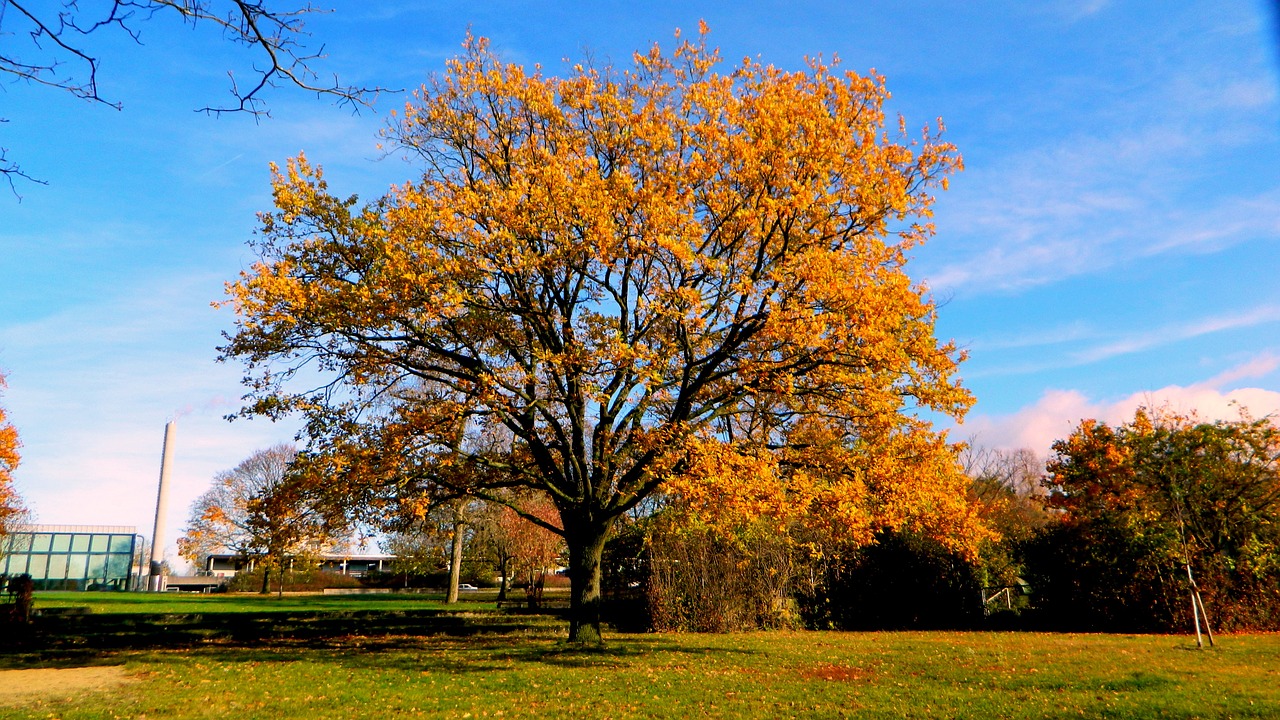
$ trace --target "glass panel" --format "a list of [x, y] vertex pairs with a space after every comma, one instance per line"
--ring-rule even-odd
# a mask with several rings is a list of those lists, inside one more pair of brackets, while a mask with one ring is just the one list
[[48, 556], [42, 555], [33, 555], [30, 559], [30, 564], [27, 572], [31, 575], [33, 579], [40, 579], [45, 578], [48, 564]]
[[46, 575], [47, 579], [62, 579], [66, 577], [66, 565], [67, 555], [49, 555], [49, 564]]
[[105, 572], [107, 555], [88, 555], [87, 577], [93, 579], [99, 579], [107, 577]]
[[133, 551], [133, 536], [127, 535], [111, 535], [110, 538], [110, 552], [115, 553], [126, 553], [131, 555]]
[[47, 552], [50, 548], [51, 536], [46, 533], [38, 533], [33, 535], [32, 548], [31, 548], [33, 552]]
[[90, 543], [91, 536], [84, 534], [77, 534], [72, 536], [71, 547], [71, 551], [76, 552], [88, 552]]
[[107, 552], [109, 548], [109, 536], [105, 535], [94, 535], [92, 537], [89, 550], [95, 553]]
[[71, 536], [64, 534], [53, 534], [50, 549], [53, 552], [66, 552], [70, 550], [70, 546]]
[[130, 574], [131, 555], [114, 554], [107, 556], [106, 577], [114, 579], [127, 579]]
[[[28, 533], [12, 533], [0, 539], [0, 555], [6, 556], [10, 555], [30, 552], [32, 541], [32, 534]], [[0, 561], [1, 566], [4, 561]]]
[[67, 579], [81, 579], [86, 576], [87, 562], [87, 556], [83, 555], [70, 555], [67, 572]]
[[19, 575], [27, 572], [26, 568], [28, 555], [15, 555], [0, 560], [0, 567], [7, 565], [5, 573], [9, 575]]

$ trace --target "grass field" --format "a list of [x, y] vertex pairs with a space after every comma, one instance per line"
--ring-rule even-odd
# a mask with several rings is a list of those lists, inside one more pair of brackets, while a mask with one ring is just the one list
[[[446, 609], [441, 593], [402, 593], [354, 595], [288, 594], [279, 599], [275, 595], [239, 594], [222, 594], [42, 592], [36, 595], [36, 608], [55, 608], [84, 607], [97, 614], [257, 613], [261, 612], [276, 613], [376, 610]], [[471, 609], [495, 609], [496, 591], [469, 591], [463, 598]]]
[[[1223, 636], [1217, 648], [1200, 651], [1188, 637], [1003, 633], [875, 633], [783, 632], [728, 635], [609, 635], [604, 649], [582, 650], [562, 644], [563, 626], [552, 617], [503, 614], [485, 603], [463, 604], [464, 612], [442, 611], [436, 600], [417, 596], [285, 597], [269, 616], [265, 598], [223, 597], [226, 618], [256, 616], [303, 624], [308, 618], [335, 618], [340, 631], [290, 634], [264, 639], [224, 638], [119, 649], [76, 648], [6, 654], [0, 661], [9, 668], [88, 664], [121, 665], [134, 682], [114, 689], [57, 697], [29, 697], [0, 706], [0, 718], [205, 718], [393, 718], [397, 717], [490, 718], [788, 718], [1280, 718], [1280, 635]], [[172, 621], [176, 605], [210, 616], [210, 599], [133, 596], [132, 616], [154, 603], [156, 623]], [[95, 598], [95, 613], [119, 612], [122, 600]], [[412, 634], [388, 617], [419, 623], [424, 635]], [[38, 606], [75, 602], [63, 596], [41, 597]]]

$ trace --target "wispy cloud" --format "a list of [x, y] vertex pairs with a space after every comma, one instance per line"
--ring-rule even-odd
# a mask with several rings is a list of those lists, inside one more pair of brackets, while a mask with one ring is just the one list
[[1081, 321], [1077, 321], [1063, 325], [1024, 333], [997, 336], [979, 340], [973, 344], [973, 348], [989, 351], [1052, 346], [1078, 342], [1098, 338], [1098, 331], [1089, 324]]
[[1231, 313], [1192, 319], [1148, 330], [1128, 331], [1105, 330], [1096, 324], [1076, 323], [1022, 335], [1003, 336], [974, 342], [974, 348], [985, 353], [1028, 348], [1053, 348], [1052, 352], [1043, 353], [1035, 360], [1013, 364], [1003, 364], [967, 373], [972, 378], [1029, 374], [1087, 365], [1142, 352], [1216, 333], [1280, 322], [1280, 306], [1267, 304]]
[[1280, 355], [1270, 352], [1265, 352], [1249, 360], [1192, 386], [1194, 388], [1206, 388], [1220, 390], [1239, 381], [1265, 378], [1280, 369]]
[[[1115, 66], [1114, 74], [1087, 78], [1064, 74], [1047, 78], [1043, 98], [1033, 93], [1013, 116], [1031, 127], [1014, 129], [1021, 142], [988, 145], [967, 156], [969, 168], [940, 201], [937, 215], [942, 240], [924, 254], [924, 270], [931, 286], [943, 292], [1010, 293], [1075, 276], [1098, 273], [1165, 253], [1211, 253], [1248, 241], [1272, 238], [1280, 231], [1280, 187], [1272, 174], [1255, 175], [1247, 185], [1225, 185], [1215, 175], [1222, 159], [1251, 146], [1271, 147], [1278, 100], [1258, 27], [1241, 37], [1237, 28], [1221, 39], [1210, 25], [1196, 42], [1208, 43], [1203, 53], [1180, 53], [1138, 70]], [[1220, 59], [1211, 42], [1256, 45], [1248, 62]], [[1101, 10], [1091, 4], [1081, 10]]]
[[[1210, 254], [1244, 242], [1275, 237], [1280, 231], [1280, 186], [1251, 196], [1201, 200], [1194, 208], [1182, 207], [1174, 200], [1181, 191], [1170, 187], [1164, 199], [1156, 189], [1148, 193], [1119, 189], [1104, 199], [1102, 191], [1067, 187], [1064, 177], [1032, 179], [1016, 175], [1004, 181], [1022, 190], [1001, 192], [1000, 198], [955, 197], [957, 211], [940, 222], [949, 236], [944, 240], [952, 259], [926, 272], [929, 285], [942, 292], [962, 292], [967, 295], [995, 292], [1012, 292], [1056, 282], [1075, 276], [1096, 273], [1167, 253]], [[1095, 181], [1107, 182], [1117, 174], [1098, 169]], [[982, 238], [981, 242], [959, 240], [963, 238]], [[1057, 199], [1040, 199], [1044, 195], [1057, 195]]]
[[1124, 355], [1227, 330], [1250, 327], [1280, 321], [1280, 307], [1265, 305], [1244, 312], [1201, 319], [1186, 323], [1168, 326], [1151, 331], [1137, 334], [1075, 353], [1071, 358], [1078, 364], [1086, 364]]
[[233, 157], [211, 168], [203, 173], [200, 177], [203, 178], [208, 177], [214, 174], [244, 157], [244, 153], [239, 153]]
[[1072, 20], [1076, 21], [1099, 14], [1110, 5], [1110, 0], [1072, 0], [1069, 2], [1065, 3], [1065, 11]]

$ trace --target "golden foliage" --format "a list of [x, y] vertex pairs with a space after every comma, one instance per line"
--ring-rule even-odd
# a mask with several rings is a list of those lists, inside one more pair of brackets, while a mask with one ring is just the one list
[[[815, 58], [801, 71], [787, 71], [746, 59], [723, 75], [718, 52], [707, 47], [705, 29], [698, 39], [637, 54], [628, 68], [578, 63], [562, 78], [502, 61], [477, 37], [391, 121], [386, 140], [418, 157], [425, 173], [367, 205], [331, 194], [321, 169], [302, 155], [273, 170], [275, 211], [262, 214], [261, 261], [226, 288], [239, 323], [223, 354], [247, 361], [255, 413], [305, 412], [318, 447], [334, 450], [344, 478], [381, 482], [402, 496], [425, 483], [480, 495], [486, 487], [533, 486], [559, 507], [571, 552], [664, 484], [712, 513], [810, 518], [836, 532], [864, 540], [881, 527], [916, 527], [970, 548], [982, 534], [968, 507], [954, 449], [915, 414], [922, 408], [961, 418], [972, 399], [954, 375], [963, 353], [934, 337], [934, 303], [905, 273], [907, 253], [931, 235], [931, 192], [962, 164], [956, 150], [926, 127], [918, 140], [885, 130], [883, 77], [857, 75]], [[331, 384], [311, 393], [289, 390], [296, 371], [312, 362], [330, 374]]]
[[710, 526], [732, 532], [747, 530], [761, 518], [773, 524], [779, 536], [799, 535], [820, 546], [866, 544], [881, 530], [910, 530], [939, 540], [949, 548], [974, 557], [981, 542], [994, 537], [979, 517], [980, 506], [969, 502], [969, 481], [956, 460], [956, 448], [922, 425], [877, 438], [863, 438], [852, 445], [836, 434], [800, 427], [779, 450], [766, 450], [744, 443], [727, 443], [714, 439], [697, 439], [690, 443], [691, 462], [683, 473], [671, 476], [663, 489]]
[[[20, 461], [19, 449], [21, 445], [16, 428], [8, 421], [5, 409], [0, 406], [0, 536], [6, 534], [12, 526], [25, 518], [27, 511], [14, 485], [13, 474]], [[6, 386], [4, 375], [0, 373], [0, 390]]]

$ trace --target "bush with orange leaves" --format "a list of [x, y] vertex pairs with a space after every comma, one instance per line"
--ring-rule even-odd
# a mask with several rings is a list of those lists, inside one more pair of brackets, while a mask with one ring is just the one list
[[1280, 630], [1280, 430], [1271, 419], [1254, 419], [1243, 410], [1238, 420], [1208, 422], [1166, 411], [1143, 408], [1129, 421], [1115, 426], [1085, 419], [1069, 437], [1054, 444], [1055, 456], [1048, 465], [1052, 504], [1060, 510], [1059, 518], [1028, 546], [1027, 562], [1035, 603], [1047, 620], [1066, 627], [1105, 630], [1185, 630], [1192, 627], [1188, 565], [1200, 589], [1213, 628], [1227, 630]]

